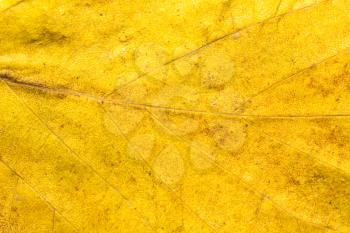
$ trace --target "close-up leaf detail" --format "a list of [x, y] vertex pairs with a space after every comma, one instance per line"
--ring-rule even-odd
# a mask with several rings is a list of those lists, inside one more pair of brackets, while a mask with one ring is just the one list
[[350, 233], [350, 0], [59, 0], [0, 0], [0, 233], [262, 233]]

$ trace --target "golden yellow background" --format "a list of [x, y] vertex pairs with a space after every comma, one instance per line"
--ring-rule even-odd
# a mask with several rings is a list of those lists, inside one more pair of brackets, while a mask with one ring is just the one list
[[223, 233], [350, 233], [350, 0], [342, 0], [59, 0], [0, 0], [0, 233], [7, 233], [91, 233], [204, 233], [208, 232]]

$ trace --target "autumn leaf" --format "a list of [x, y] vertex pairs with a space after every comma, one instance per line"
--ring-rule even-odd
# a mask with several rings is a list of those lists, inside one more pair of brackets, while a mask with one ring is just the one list
[[350, 0], [233, 0], [219, 1], [205, 0], [129, 1], [103, 0], [63, 1], [0, 0], [0, 233], [83, 232], [173, 232], [196, 233], [215, 232], [278, 233], [311, 232], [350, 232]]

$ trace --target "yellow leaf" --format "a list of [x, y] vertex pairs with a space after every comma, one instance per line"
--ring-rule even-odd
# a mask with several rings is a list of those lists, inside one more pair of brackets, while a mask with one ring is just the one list
[[350, 0], [169, 0], [163, 1], [41, 0], [0, 0], [0, 233], [130, 232], [237, 233], [350, 232]]

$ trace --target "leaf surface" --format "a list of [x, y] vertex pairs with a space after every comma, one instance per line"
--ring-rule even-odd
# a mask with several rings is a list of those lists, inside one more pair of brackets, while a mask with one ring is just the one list
[[342, 232], [350, 232], [350, 14], [349, 0], [317, 1], [302, 0], [226, 1], [201, 0], [197, 1], [174, 0], [162, 1], [62, 1], [0, 0], [0, 232], [102, 232], [260, 232]]

